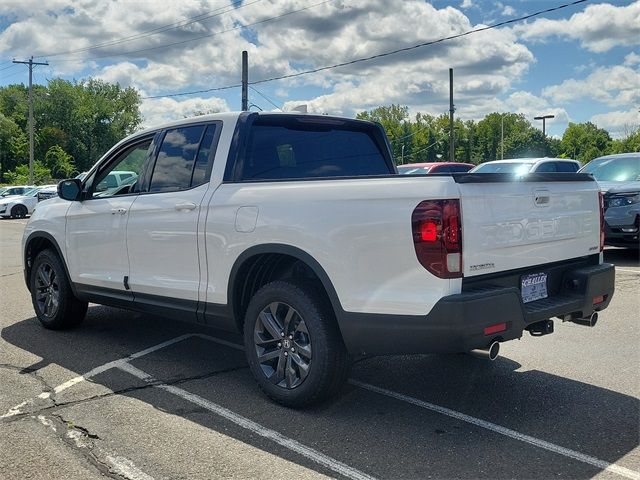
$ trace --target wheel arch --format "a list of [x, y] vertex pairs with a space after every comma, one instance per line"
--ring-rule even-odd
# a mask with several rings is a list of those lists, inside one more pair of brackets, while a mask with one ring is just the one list
[[334, 287], [327, 273], [317, 260], [308, 253], [294, 246], [283, 244], [264, 244], [247, 248], [236, 260], [232, 268], [229, 279], [227, 295], [227, 300], [238, 329], [242, 331], [245, 310], [251, 297], [261, 286], [272, 281], [285, 278], [292, 273], [303, 273], [316, 280], [321, 283], [325, 295], [331, 306], [336, 318], [339, 328], [342, 307]]
[[57, 254], [61, 260], [74, 295], [76, 294], [75, 286], [71, 280], [65, 258], [59, 245], [55, 238], [49, 233], [41, 231], [37, 231], [30, 234], [25, 242], [23, 254], [23, 260], [25, 280], [28, 289], [30, 290], [30, 282], [31, 270], [34, 260], [39, 253], [46, 249], [53, 249]]

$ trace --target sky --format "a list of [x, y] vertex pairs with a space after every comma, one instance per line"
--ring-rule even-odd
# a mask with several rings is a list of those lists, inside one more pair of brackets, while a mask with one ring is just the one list
[[[232, 111], [241, 109], [241, 51], [249, 51], [249, 82], [272, 79], [394, 51], [514, 19], [568, 3], [573, 0], [167, 0], [1, 0], [0, 5], [0, 86], [28, 82], [28, 67], [11, 62], [30, 58], [50, 65], [34, 67], [34, 83], [43, 84], [55, 77], [78, 81], [93, 77], [137, 88], [143, 98], [141, 106], [145, 127], [207, 111]], [[640, 124], [640, 0], [589, 0], [573, 6], [495, 28], [369, 60], [307, 74], [251, 85], [248, 95], [252, 110], [287, 110], [306, 104], [308, 111], [353, 117], [358, 112], [393, 103], [408, 106], [411, 116], [418, 112], [436, 115], [449, 111], [449, 68], [453, 68], [456, 116], [464, 120], [478, 120], [492, 112], [520, 112], [541, 129], [534, 116], [555, 115], [547, 124], [547, 134], [560, 137], [569, 123], [591, 121], [619, 138]]]

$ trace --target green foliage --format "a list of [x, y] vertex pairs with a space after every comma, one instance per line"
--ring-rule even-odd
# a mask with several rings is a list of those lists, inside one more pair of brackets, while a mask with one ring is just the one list
[[75, 173], [77, 173], [75, 167], [72, 157], [68, 154], [58, 145], [54, 145], [46, 152], [44, 163], [45, 167], [49, 169], [54, 178], [62, 179], [71, 177]]
[[[29, 184], [29, 168], [28, 164], [21, 164], [16, 167], [14, 171], [5, 172], [5, 177], [8, 183], [13, 185], [20, 184]], [[51, 182], [52, 176], [51, 172], [41, 161], [34, 161], [34, 184], [39, 185], [49, 183]]]
[[[112, 145], [136, 130], [142, 119], [139, 109], [140, 97], [136, 90], [94, 79], [78, 82], [71, 82], [60, 79], [52, 79], [47, 86], [34, 85], [35, 157], [56, 176], [68, 176], [65, 172], [84, 171], [90, 168]], [[6, 172], [11, 171], [14, 177], [18, 171], [15, 167], [28, 162], [27, 119], [28, 115], [27, 88], [22, 85], [11, 85], [0, 88], [0, 125], [2, 129], [0, 136], [0, 175], [8, 179]]]
[[562, 151], [571, 158], [578, 160], [584, 164], [597, 157], [610, 153], [610, 149], [612, 140], [609, 134], [606, 130], [599, 128], [590, 121], [585, 123], [570, 123], [563, 135], [561, 143]]
[[[583, 164], [598, 156], [611, 153], [640, 151], [640, 130], [636, 128], [621, 139], [612, 141], [608, 132], [590, 123], [570, 124], [562, 139], [547, 137], [522, 114], [494, 112], [477, 122], [454, 120], [455, 142], [455, 160], [475, 164], [502, 158], [548, 157], [574, 158], [580, 160]], [[404, 163], [444, 161], [449, 160], [449, 118], [446, 113], [437, 117], [420, 113], [416, 114], [415, 121], [411, 121], [407, 107], [390, 105], [359, 113], [356, 118], [380, 122], [385, 129], [397, 164]]]

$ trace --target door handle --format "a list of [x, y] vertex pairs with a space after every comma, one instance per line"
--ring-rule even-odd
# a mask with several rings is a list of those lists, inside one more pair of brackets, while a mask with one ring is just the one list
[[115, 214], [119, 214], [124, 215], [127, 211], [127, 209], [125, 208], [113, 208], [115, 209], [111, 209], [111, 213], [115, 215]]
[[191, 202], [182, 202], [184, 203], [179, 203], [175, 205], [175, 209], [179, 211], [182, 210], [194, 210], [197, 206], [195, 203]]

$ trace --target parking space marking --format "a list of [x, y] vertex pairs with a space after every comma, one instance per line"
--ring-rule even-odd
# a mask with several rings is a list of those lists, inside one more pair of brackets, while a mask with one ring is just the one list
[[[143, 356], [197, 335], [199, 334], [184, 334], [135, 353], [123, 358], [106, 363], [97, 367], [82, 375], [73, 378], [65, 382], [54, 387], [52, 391], [39, 394], [36, 398], [47, 399], [53, 394], [57, 394], [77, 384], [78, 384], [119, 365], [120, 364]], [[26, 406], [33, 403], [33, 399], [29, 399], [13, 407], [6, 413], [0, 416], [0, 419], [12, 417], [23, 413], [22, 409]]]
[[363, 389], [407, 403], [469, 423], [514, 439], [579, 461], [633, 480], [640, 480], [640, 472], [616, 465], [585, 454], [551, 443], [481, 419], [406, 395], [369, 384], [351, 379], [348, 383]]
[[[174, 386], [159, 383], [148, 374], [132, 366], [128, 362], [189, 338], [200, 338], [238, 350], [245, 350], [241, 345], [201, 333], [189, 333], [166, 341], [119, 359], [94, 368], [85, 374], [73, 378], [55, 387], [52, 392], [58, 393], [112, 368], [117, 368], [145, 381], [153, 381], [156, 387], [172, 393], [186, 400], [221, 416], [263, 437], [267, 438], [349, 478], [371, 480], [370, 476], [283, 435], [248, 419], [208, 400]], [[508, 437], [593, 466], [600, 469], [634, 480], [640, 480], [640, 472], [629, 469], [516, 431], [469, 415], [390, 390], [356, 380], [350, 378], [349, 383], [354, 386], [466, 422]], [[34, 400], [31, 399], [13, 407], [7, 412], [0, 419], [22, 414], [22, 408]], [[52, 393], [44, 392], [37, 398], [48, 398]]]
[[123, 361], [117, 368], [130, 374], [148, 383], [153, 383], [155, 387], [171, 393], [187, 401], [205, 409], [253, 433], [270, 440], [294, 452], [347, 478], [355, 480], [372, 480], [375, 478], [345, 464], [314, 449], [306, 446], [276, 431], [263, 426], [226, 408], [197, 395], [175, 386], [162, 383], [147, 373]]

